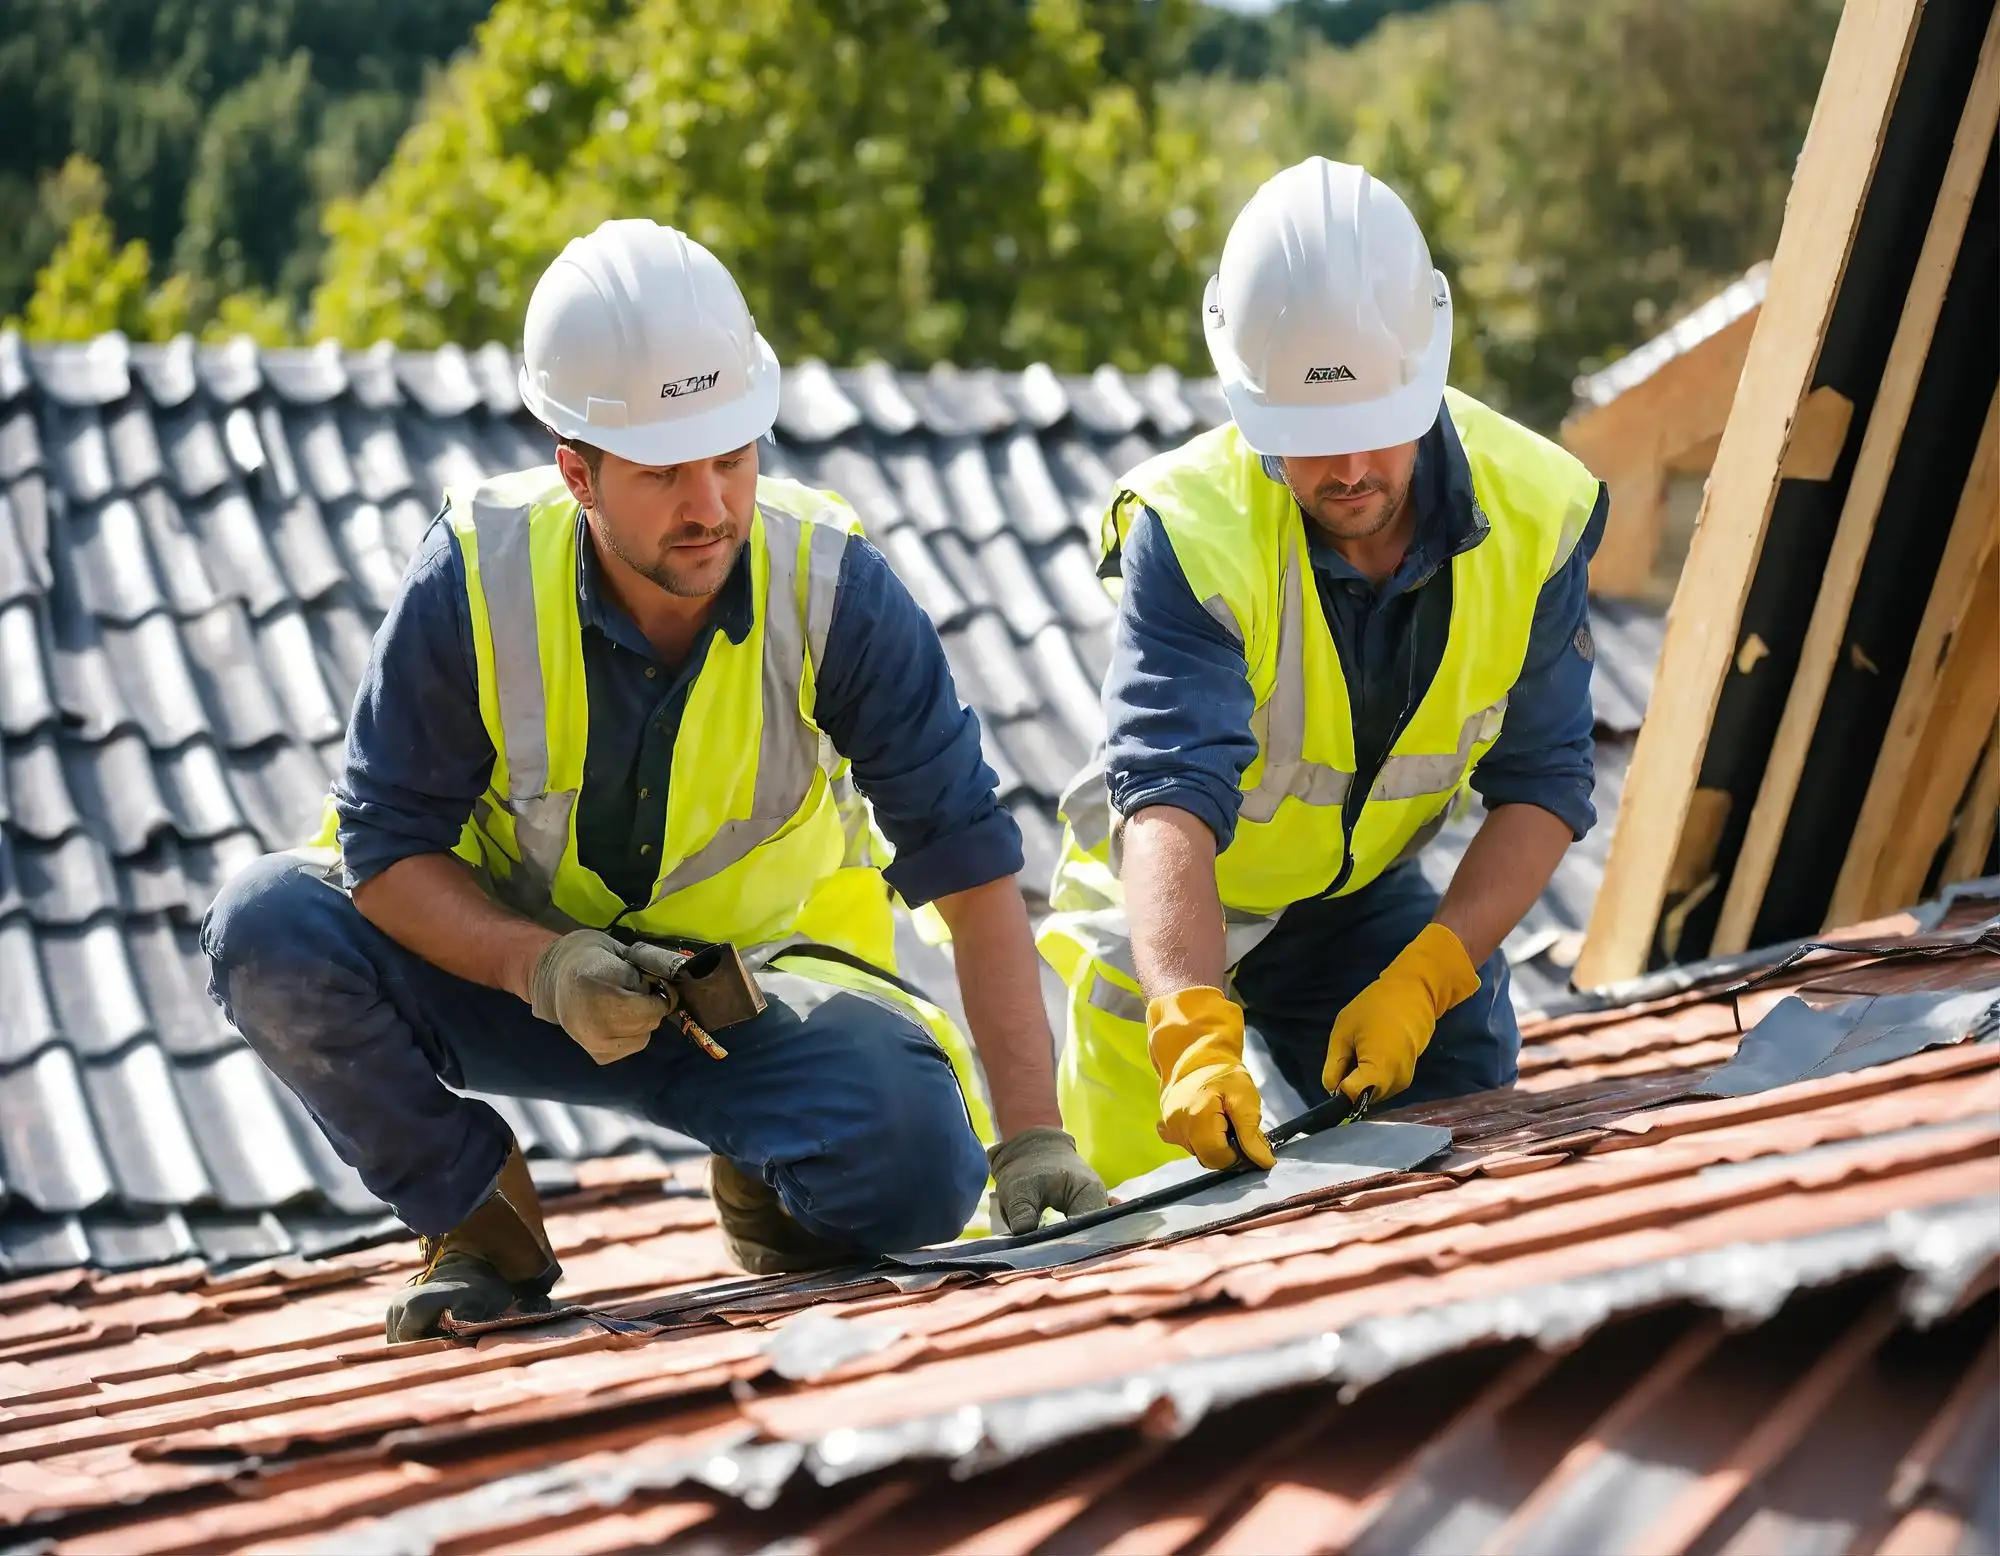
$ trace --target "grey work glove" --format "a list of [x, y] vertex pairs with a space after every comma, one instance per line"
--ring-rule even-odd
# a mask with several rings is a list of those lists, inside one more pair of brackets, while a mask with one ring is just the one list
[[1072, 1137], [1061, 1129], [1036, 1125], [987, 1150], [995, 1188], [994, 1200], [998, 1218], [1012, 1235], [1035, 1230], [1045, 1209], [1053, 1209], [1068, 1217], [1105, 1209], [1109, 1202], [1104, 1183], [1079, 1155]]
[[601, 930], [579, 929], [565, 935], [542, 952], [531, 977], [531, 1006], [534, 1016], [558, 1025], [600, 1065], [607, 1065], [642, 1051], [671, 1008], [667, 999], [649, 989], [619, 943]]

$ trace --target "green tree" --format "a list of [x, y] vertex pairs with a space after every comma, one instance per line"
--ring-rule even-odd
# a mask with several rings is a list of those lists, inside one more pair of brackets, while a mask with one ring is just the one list
[[683, 227], [732, 265], [764, 330], [784, 354], [1020, 364], [1038, 357], [1066, 366], [1198, 361], [1194, 317], [1205, 257], [1214, 247], [1219, 164], [1195, 131], [1161, 124], [1155, 89], [1177, 57], [1185, 4], [1141, 0], [502, 0], [479, 31], [476, 53], [453, 66], [371, 190], [329, 206], [326, 278], [314, 300], [314, 329], [355, 343], [514, 340], [533, 281], [567, 241], [612, 215], [645, 214]]

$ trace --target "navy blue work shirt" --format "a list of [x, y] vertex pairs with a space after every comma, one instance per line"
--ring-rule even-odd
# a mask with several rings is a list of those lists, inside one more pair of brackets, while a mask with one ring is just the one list
[[[1108, 725], [1106, 765], [1110, 799], [1121, 816], [1151, 805], [1172, 805], [1203, 820], [1224, 849], [1232, 840], [1241, 799], [1240, 778], [1258, 751], [1250, 726], [1254, 703], [1242, 647], [1197, 601], [1156, 514], [1144, 508], [1133, 519], [1117, 565], [1124, 580], [1104, 698]], [[1346, 562], [1303, 514], [1315, 582], [1344, 673], [1357, 729], [1386, 729], [1428, 689], [1397, 676], [1418, 595], [1454, 557], [1485, 541], [1488, 524], [1473, 502], [1469, 465], [1450, 419], [1442, 414], [1419, 444], [1410, 490], [1415, 519], [1413, 539], [1396, 571], [1378, 588]], [[1502, 732], [1472, 774], [1471, 785], [1489, 808], [1511, 803], [1533, 804], [1564, 820], [1578, 840], [1593, 827], [1594, 723], [1589, 685], [1594, 654], [1588, 628], [1587, 568], [1602, 536], [1608, 505], [1603, 486], [1579, 544], [1539, 594], [1523, 668], [1510, 693]], [[1276, 461], [1266, 460], [1266, 474], [1283, 482]]]
[[[1023, 855], [1018, 827], [995, 797], [996, 775], [984, 761], [977, 716], [959, 701], [935, 628], [879, 553], [858, 534], [845, 547], [823, 663], [816, 667], [815, 720], [843, 756], [897, 854], [885, 876], [911, 907], [1019, 872]], [[349, 890], [407, 856], [450, 851], [490, 778], [496, 754], [480, 713], [464, 565], [455, 532], [441, 516], [428, 530], [380, 627], [355, 701], [340, 775], [333, 786], [345, 877]], [[747, 545], [688, 656], [680, 665], [665, 664], [609, 594], [579, 509], [577, 551], [582, 647], [591, 717], [575, 825], [579, 860], [631, 907], [652, 900], [675, 742], [688, 697], [718, 631], [740, 644], [754, 621]]]

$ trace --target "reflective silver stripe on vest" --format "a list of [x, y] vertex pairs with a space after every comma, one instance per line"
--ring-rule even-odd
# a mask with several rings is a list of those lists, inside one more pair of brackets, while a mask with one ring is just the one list
[[1289, 796], [1312, 806], [1341, 806], [1346, 798], [1353, 775], [1327, 765], [1303, 760], [1303, 744], [1307, 717], [1304, 666], [1304, 611], [1300, 565], [1295, 557], [1288, 560], [1284, 572], [1284, 598], [1279, 630], [1276, 677], [1270, 699], [1253, 714], [1253, 727], [1265, 760], [1258, 786], [1244, 794], [1238, 813], [1242, 820], [1264, 824], [1274, 819], [1282, 801]]
[[724, 822], [706, 844], [675, 867], [658, 885], [653, 904], [733, 866], [783, 828], [805, 800], [818, 767], [820, 736], [797, 713], [805, 661], [805, 626], [798, 609], [797, 568], [801, 521], [782, 511], [763, 506], [768, 578], [764, 602], [763, 713], [752, 816]]
[[1058, 804], [1059, 817], [1068, 822], [1078, 846], [1086, 852], [1093, 852], [1109, 844], [1113, 823], [1103, 751], [1101, 745], [1089, 763], [1080, 770], [1060, 797]]
[[812, 663], [817, 671], [823, 664], [834, 608], [839, 576], [847, 545], [848, 534], [831, 526], [814, 524], [810, 530], [807, 590], [807, 643]]
[[1201, 603], [1203, 609], [1241, 646], [1244, 642], [1244, 634], [1231, 607], [1221, 594], [1217, 593]]
[[518, 803], [538, 797], [546, 790], [549, 768], [545, 692], [540, 654], [530, 544], [529, 505], [500, 505], [487, 500], [483, 485], [473, 496], [473, 522], [479, 557], [479, 572], [491, 633], [497, 700], [506, 749], [509, 799]]
[[1458, 786], [1470, 764], [1472, 749], [1503, 718], [1508, 699], [1503, 695], [1499, 701], [1468, 716], [1462, 725], [1456, 752], [1443, 754], [1409, 754], [1389, 757], [1384, 763], [1369, 797], [1374, 800], [1396, 801], [1448, 794]]
[[1147, 1021], [1147, 1005], [1144, 999], [1093, 971], [1086, 999], [1093, 1008], [1114, 1018], [1142, 1025]]

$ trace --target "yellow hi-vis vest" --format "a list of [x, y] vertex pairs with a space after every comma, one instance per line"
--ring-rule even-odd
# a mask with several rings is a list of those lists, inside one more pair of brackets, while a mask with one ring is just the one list
[[[1598, 497], [1598, 481], [1568, 452], [1462, 394], [1447, 389], [1444, 403], [1469, 463], [1474, 501], [1488, 525], [1484, 540], [1451, 560], [1452, 607], [1447, 645], [1434, 679], [1393, 743], [1348, 834], [1345, 811], [1358, 766], [1345, 678], [1308, 558], [1304, 520], [1288, 487], [1270, 477], [1231, 423], [1141, 464], [1124, 477], [1105, 523], [1105, 546], [1120, 542], [1139, 503], [1156, 513], [1195, 597], [1243, 645], [1258, 753], [1242, 775], [1238, 827], [1215, 865], [1232, 967], [1267, 934], [1286, 906], [1329, 891], [1357, 892], [1433, 838], [1465, 794], [1472, 772], [1501, 732], [1509, 691], [1521, 672], [1540, 591], [1578, 544]], [[1063, 1114], [1088, 1160], [1114, 1185], [1172, 1156], [1156, 1135], [1158, 1084], [1146, 1055], [1144, 1013], [1114, 857], [1114, 817], [1100, 760], [1079, 776], [1063, 799], [1064, 841], [1038, 946], [1069, 988], [1069, 1034], [1059, 1075]]]
[[[857, 968], [785, 949], [807, 941], [828, 945], [896, 974], [892, 894], [874, 862], [877, 836], [847, 768], [814, 721], [815, 669], [824, 657], [842, 556], [859, 521], [838, 497], [789, 481], [760, 476], [748, 545], [754, 617], [742, 643], [716, 633], [687, 700], [677, 739], [651, 900], [631, 909], [578, 856], [574, 822], [588, 744], [589, 712], [577, 590], [577, 505], [554, 465], [491, 478], [472, 490], [447, 492], [446, 508], [464, 563], [481, 715], [496, 754], [489, 784], [454, 849], [507, 907], [556, 929], [620, 927], [640, 935], [734, 942], [754, 967], [785, 954], [785, 970], [889, 1002], [926, 1026], [954, 1065], [975, 1131], [989, 1143], [995, 1138], [978, 1068], [965, 1037], [939, 1008]], [[332, 842], [331, 803], [320, 841]]]

